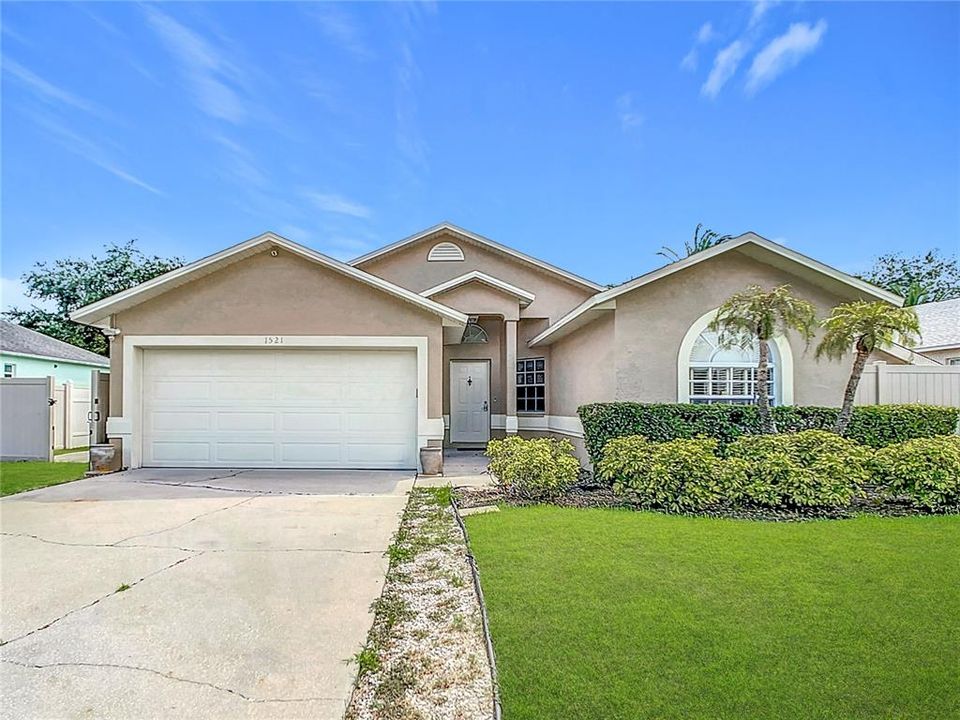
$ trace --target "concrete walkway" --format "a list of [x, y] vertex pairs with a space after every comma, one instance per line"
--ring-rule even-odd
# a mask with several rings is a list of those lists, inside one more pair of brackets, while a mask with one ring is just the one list
[[0, 500], [2, 607], [0, 614], [0, 718], [342, 718], [357, 668], [344, 662], [360, 649], [371, 622], [369, 605], [380, 593], [387, 564], [384, 555], [413, 481], [413, 473], [286, 471], [157, 471], [137, 470], [33, 491]]

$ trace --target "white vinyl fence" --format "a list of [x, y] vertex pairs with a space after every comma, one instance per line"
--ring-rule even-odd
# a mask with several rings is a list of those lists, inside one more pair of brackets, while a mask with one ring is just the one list
[[855, 399], [857, 405], [895, 404], [916, 403], [941, 406], [960, 407], [960, 367], [953, 366], [903, 365], [889, 365], [881, 361], [867, 366], [864, 370]]
[[90, 427], [88, 417], [91, 407], [91, 392], [89, 388], [77, 387], [70, 382], [66, 382], [55, 386], [54, 425], [54, 449], [82, 447], [89, 444]]

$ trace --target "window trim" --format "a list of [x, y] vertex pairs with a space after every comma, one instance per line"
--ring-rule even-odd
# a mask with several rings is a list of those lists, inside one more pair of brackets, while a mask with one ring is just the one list
[[[3, 378], [16, 378], [17, 363], [3, 363]], [[10, 368], [9, 375], [7, 368]]]
[[[530, 388], [543, 387], [543, 410], [521, 410], [516, 407], [516, 412], [518, 416], [544, 416], [546, 413], [546, 390], [548, 370], [546, 359], [544, 356], [536, 356], [532, 357], [516, 357], [516, 364], [523, 363], [530, 361], [543, 361], [543, 383], [534, 382], [529, 384], [525, 382], [521, 384], [517, 382], [517, 376], [521, 373], [515, 365], [512, 371], [512, 381], [516, 390], [515, 405], [519, 403], [519, 387]], [[535, 363], [533, 372], [535, 376], [537, 372]], [[526, 369], [522, 374], [526, 374]]]
[[[690, 403], [689, 380], [690, 367], [698, 365], [691, 362], [691, 354], [696, 340], [715, 318], [719, 308], [715, 308], [701, 315], [688, 329], [680, 345], [677, 362], [677, 403]], [[779, 363], [779, 384], [775, 386], [775, 397], [778, 405], [792, 405], [794, 401], [794, 368], [793, 355], [788, 339], [783, 335], [773, 338], [770, 342], [775, 345]]]

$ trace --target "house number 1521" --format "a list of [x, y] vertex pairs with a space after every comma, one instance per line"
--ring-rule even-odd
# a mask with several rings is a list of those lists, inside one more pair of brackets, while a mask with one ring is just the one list
[[264, 343], [268, 345], [275, 344], [283, 344], [283, 336], [265, 336]]

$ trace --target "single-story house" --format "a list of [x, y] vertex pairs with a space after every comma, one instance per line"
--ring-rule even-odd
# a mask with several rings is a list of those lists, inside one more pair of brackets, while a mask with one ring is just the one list
[[57, 385], [70, 381], [77, 387], [90, 388], [92, 370], [108, 371], [110, 362], [108, 358], [5, 320], [0, 320], [0, 359], [4, 378], [32, 378], [53, 376]]
[[915, 306], [921, 329], [921, 338], [915, 350], [931, 358], [944, 365], [960, 366], [960, 298], [944, 301], [928, 303]]
[[[577, 439], [581, 433], [576, 407], [587, 402], [622, 400], [653, 402], [749, 402], [754, 394], [755, 352], [722, 348], [707, 327], [716, 308], [731, 294], [753, 283], [769, 287], [786, 283], [825, 315], [837, 303], [860, 298], [902, 304], [902, 298], [750, 232], [611, 289], [455, 225], [443, 223], [345, 263], [268, 232], [76, 311], [72, 317], [112, 335], [109, 436], [120, 442], [125, 466], [416, 468], [420, 446], [477, 446], [502, 433], [553, 433]], [[788, 335], [772, 343], [773, 371], [769, 391], [775, 403], [838, 405], [853, 360], [819, 361], [800, 338]], [[877, 356], [891, 363], [913, 362], [918, 357], [902, 348], [888, 348]]]

